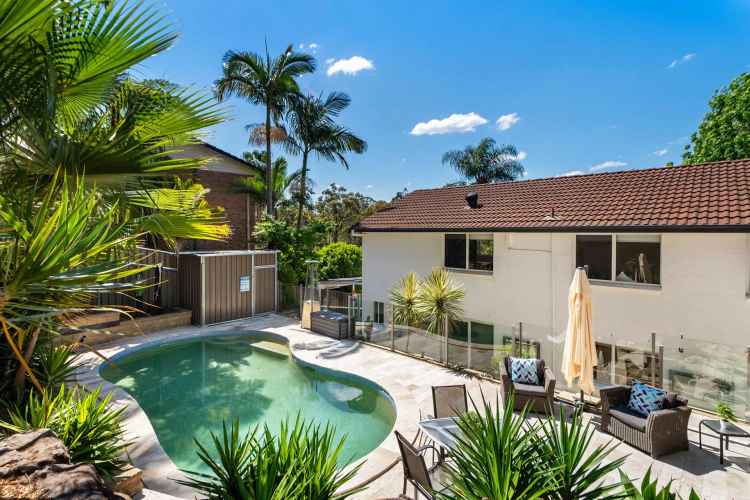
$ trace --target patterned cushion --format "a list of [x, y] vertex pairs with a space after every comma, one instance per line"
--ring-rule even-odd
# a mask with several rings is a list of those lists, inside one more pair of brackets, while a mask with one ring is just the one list
[[629, 400], [627, 406], [630, 410], [634, 411], [642, 415], [647, 416], [654, 411], [663, 409], [667, 396], [667, 392], [655, 387], [641, 383], [637, 380], [634, 380], [631, 390]]
[[516, 358], [510, 357], [511, 365], [511, 380], [515, 383], [535, 385], [539, 385], [539, 380], [537, 370], [537, 360], [533, 359]]

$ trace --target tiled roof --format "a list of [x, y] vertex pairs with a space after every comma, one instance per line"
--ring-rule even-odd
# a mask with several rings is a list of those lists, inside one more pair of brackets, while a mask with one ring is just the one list
[[[385, 231], [540, 231], [725, 231], [750, 232], [750, 159], [647, 169], [434, 189], [417, 190], [398, 200], [389, 208], [364, 219], [355, 229], [362, 232]], [[468, 208], [465, 197], [471, 191], [478, 193], [480, 208]]]

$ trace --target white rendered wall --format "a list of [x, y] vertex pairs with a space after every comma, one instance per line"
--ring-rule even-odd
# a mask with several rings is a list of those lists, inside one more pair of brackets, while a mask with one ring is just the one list
[[[748, 287], [748, 238], [745, 234], [665, 233], [662, 237], [661, 290], [594, 285], [592, 294], [595, 337], [603, 339], [612, 332], [618, 338], [647, 345], [652, 331], [663, 338], [685, 334], [687, 338], [745, 346], [750, 345], [750, 300], [746, 295]], [[575, 266], [575, 234], [541, 233], [495, 233], [494, 238], [494, 272], [491, 276], [458, 272], [451, 273], [466, 289], [465, 314], [468, 319], [493, 323], [498, 333], [521, 321], [529, 335], [562, 336], [566, 325], [568, 288]], [[388, 290], [407, 272], [414, 271], [423, 276], [443, 262], [443, 235], [439, 233], [365, 233], [363, 237], [364, 260], [363, 264], [365, 315], [371, 315], [372, 300], [388, 302]]]

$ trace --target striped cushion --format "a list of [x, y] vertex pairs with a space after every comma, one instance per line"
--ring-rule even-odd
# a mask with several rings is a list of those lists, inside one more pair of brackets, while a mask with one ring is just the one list
[[634, 379], [627, 406], [630, 410], [634, 411], [644, 416], [648, 416], [653, 411], [664, 409], [664, 404], [667, 398], [667, 393], [661, 389], [642, 383]]
[[516, 358], [510, 357], [511, 365], [511, 380], [515, 383], [535, 385], [539, 385], [539, 382], [537, 370], [537, 360], [533, 359]]

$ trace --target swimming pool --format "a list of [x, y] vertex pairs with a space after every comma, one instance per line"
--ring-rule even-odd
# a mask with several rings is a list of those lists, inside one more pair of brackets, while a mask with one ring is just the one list
[[125, 390], [136, 399], [149, 418], [162, 447], [178, 468], [193, 471], [206, 471], [195, 452], [194, 437], [203, 443], [209, 443], [209, 432], [221, 433], [223, 421], [239, 417], [243, 433], [257, 425], [267, 424], [275, 432], [283, 418], [294, 418], [298, 412], [306, 419], [334, 425], [339, 436], [346, 434], [347, 438], [342, 459], [347, 462], [361, 458], [378, 446], [393, 428], [396, 415], [392, 401], [383, 389], [363, 378], [301, 363], [291, 356], [286, 344], [259, 331], [241, 335], [202, 337], [145, 347], [137, 351], [119, 356], [101, 367], [100, 376]]

